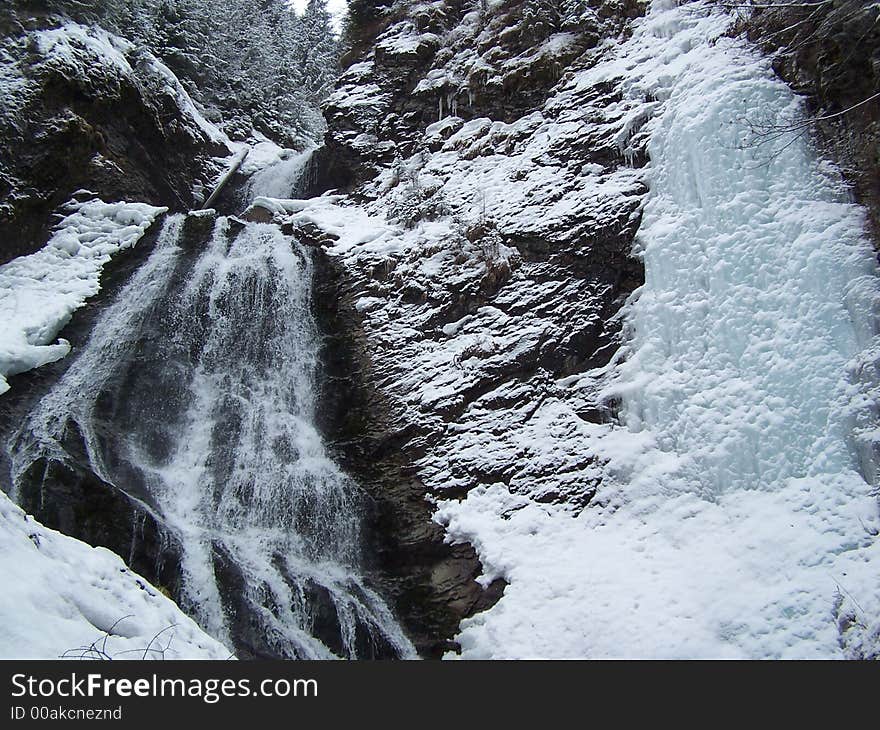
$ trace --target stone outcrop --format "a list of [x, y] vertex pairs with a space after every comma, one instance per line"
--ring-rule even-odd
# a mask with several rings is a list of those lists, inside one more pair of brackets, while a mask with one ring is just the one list
[[0, 122], [0, 263], [39, 248], [45, 241], [52, 222], [50, 214], [80, 189], [87, 189], [106, 200], [135, 200], [185, 210], [200, 202], [220, 170], [216, 158], [230, 155], [225, 143], [202, 120], [178, 82], [155, 57], [97, 28], [78, 25], [23, 1], [0, 7], [0, 85], [4, 99]]
[[512, 122], [541, 107], [565, 72], [581, 65], [585, 54], [603, 39], [626, 33], [629, 21], [645, 12], [641, 0], [589, 0], [567, 15], [552, 4], [523, 0], [508, 0], [492, 5], [448, 0], [441, 3], [398, 3], [393, 7], [378, 8], [376, 16], [360, 36], [358, 47], [344, 59], [349, 64], [323, 108], [329, 127], [319, 159], [316, 189], [343, 188], [353, 189], [398, 155], [406, 158], [418, 149], [425, 128], [448, 115], [467, 120], [478, 118]]

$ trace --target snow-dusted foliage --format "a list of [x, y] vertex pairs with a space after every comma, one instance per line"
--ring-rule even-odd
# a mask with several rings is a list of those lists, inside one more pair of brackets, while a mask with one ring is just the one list
[[157, 217], [168, 209], [136, 203], [110, 203], [95, 200], [85, 203], [71, 203], [69, 214], [59, 223], [53, 236], [43, 249], [31, 255], [18, 258], [0, 267], [0, 395], [10, 388], [5, 378], [57, 360], [69, 353], [70, 345], [65, 339], [55, 339], [74, 312], [99, 291], [101, 270], [115, 254], [136, 244]]
[[94, 548], [43, 526], [12, 503], [4, 493], [0, 492], [0, 581], [4, 589], [0, 592], [0, 656], [4, 659], [43, 659], [60, 657], [98, 659], [225, 659], [230, 657], [230, 651], [206, 634], [168, 598], [142, 578], [128, 569], [119, 557], [102, 548]]
[[251, 0], [224, 1], [221, 12], [214, 0], [166, 0], [160, 4], [151, 0], [60, 1], [57, 7], [83, 20], [99, 23], [158, 55], [182, 81], [190, 94], [208, 110], [208, 116], [233, 137], [245, 137], [254, 128], [284, 143], [301, 144], [306, 140], [318, 141], [323, 133], [323, 121], [317, 107], [335, 77], [337, 42], [324, 0], [311, 0], [302, 16], [295, 13], [285, 0], [258, 3]]

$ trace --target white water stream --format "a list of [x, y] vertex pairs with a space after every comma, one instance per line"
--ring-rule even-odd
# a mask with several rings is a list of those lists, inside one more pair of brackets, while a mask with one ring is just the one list
[[151, 505], [183, 547], [181, 605], [210, 633], [230, 646], [244, 646], [256, 655], [304, 658], [414, 656], [414, 651], [380, 596], [368, 586], [361, 572], [363, 497], [357, 487], [332, 461], [314, 424], [319, 335], [311, 313], [311, 263], [305, 249], [273, 225], [218, 219], [208, 242], [184, 242], [182, 216], [169, 217], [149, 258], [98, 319], [88, 341], [65, 374], [29, 415], [12, 450], [15, 477], [20, 477], [38, 457], [64, 458], [72, 427], [82, 437], [90, 468], [101, 478]]

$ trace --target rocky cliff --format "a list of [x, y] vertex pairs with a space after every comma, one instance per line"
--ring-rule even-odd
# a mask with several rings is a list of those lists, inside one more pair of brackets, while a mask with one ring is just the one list
[[[328, 392], [337, 395], [328, 425], [343, 463], [362, 480], [377, 502], [377, 523], [394, 526], [376, 553], [394, 567], [385, 587], [424, 654], [434, 655], [446, 648], [474, 657], [539, 655], [797, 655], [840, 642], [852, 656], [870, 655], [876, 621], [850, 619], [855, 608], [826, 594], [809, 570], [793, 579], [811, 622], [802, 637], [770, 608], [741, 608], [773, 623], [774, 646], [754, 644], [755, 636], [712, 600], [731, 589], [713, 568], [731, 563], [744, 604], [792, 586], [773, 585], [771, 565], [789, 563], [773, 524], [777, 507], [754, 500], [763, 523], [746, 528], [735, 513], [742, 484], [768, 495], [794, 488], [783, 475], [835, 471], [825, 482], [877, 517], [869, 486], [849, 470], [856, 451], [866, 480], [872, 479], [870, 433], [874, 352], [860, 334], [842, 348], [823, 341], [832, 321], [851, 321], [858, 332], [868, 312], [851, 301], [873, 302], [876, 262], [867, 248], [864, 212], [852, 207], [838, 167], [815, 161], [800, 104], [736, 27], [737, 13], [711, 3], [641, 2], [537, 3], [504, 1], [377, 3], [326, 110], [329, 127], [315, 192], [334, 187], [340, 193], [301, 203], [265, 203], [287, 226], [326, 254], [326, 307], [338, 332], [327, 347]], [[868, 562], [859, 529], [817, 492], [813, 496], [841, 541], [841, 561]], [[791, 387], [775, 377], [791, 368], [786, 337], [834, 358], [809, 362], [811, 385]], [[850, 453], [837, 436], [804, 434], [802, 426], [836, 412], [858, 426]], [[700, 638], [683, 630], [675, 641], [652, 624], [662, 614], [669, 627], [698, 614], [707, 626]], [[791, 289], [797, 324], [767, 331], [764, 316], [786, 318], [787, 304], [762, 299]], [[785, 125], [796, 126], [767, 145], [753, 135], [761, 124]], [[747, 570], [741, 567], [752, 540], [765, 540], [765, 558]], [[802, 547], [809, 552], [826, 528], [803, 524]], [[720, 532], [708, 506], [717, 502], [724, 524], [741, 526]], [[754, 345], [774, 361], [755, 367], [748, 353]], [[818, 277], [828, 302], [810, 304]], [[865, 89], [839, 88], [841, 106]], [[817, 273], [837, 245], [838, 264]], [[695, 536], [719, 535], [714, 552]], [[776, 607], [795, 600], [787, 594], [770, 601]], [[804, 312], [837, 312], [829, 321]], [[678, 508], [696, 520], [680, 524]]]
[[[504, 483], [512, 498], [583, 508], [593, 496], [592, 455], [580, 447], [580, 423], [606, 420], [614, 406], [570, 385], [586, 371], [606, 365], [618, 347], [618, 309], [643, 279], [641, 264], [630, 255], [646, 188], [639, 170], [645, 160], [641, 110], [609, 82], [584, 83], [583, 74], [603, 59], [603, 45], [625, 36], [644, 4], [630, 1], [572, 4], [568, 12], [539, 3], [513, 1], [496, 3], [400, 3], [372, 24], [366, 52], [352, 61], [325, 107], [329, 125], [317, 186], [342, 185], [371, 220], [343, 219], [340, 234], [318, 234], [317, 242], [331, 245], [323, 267], [328, 274], [319, 306], [332, 312], [326, 362], [328, 401], [336, 406], [328, 421], [341, 461], [362, 480], [377, 502], [378, 558], [392, 569], [385, 583], [406, 625], [429, 656], [448, 649], [462, 619], [492, 604], [502, 594], [504, 581], [483, 579], [474, 550], [467, 544], [448, 545], [442, 527], [431, 519], [433, 499], [460, 499], [479, 484]], [[288, 224], [305, 236], [334, 216], [305, 212]]]
[[[859, 79], [843, 49], [852, 30], [838, 15], [818, 23], [808, 38], [788, 38], [793, 9], [748, 15], [702, 0], [439, 0], [353, 3], [352, 46], [337, 86], [325, 105], [329, 132], [313, 158], [305, 199], [286, 199], [301, 178], [302, 158], [261, 140], [278, 169], [254, 163], [243, 217], [176, 216], [167, 241], [153, 228], [133, 252], [107, 266], [101, 297], [77, 311], [64, 331], [75, 357], [17, 376], [0, 427], [8, 439], [3, 470], [17, 473], [17, 501], [51, 526], [122, 554], [244, 656], [877, 656], [879, 643], [877, 414], [880, 401], [879, 277], [863, 207], [874, 205], [876, 104], [848, 111], [876, 89], [876, 75]], [[77, 190], [51, 255], [62, 263], [100, 248], [118, 227], [144, 230], [97, 213], [77, 229], [84, 201], [98, 192], [172, 207], [188, 208], [221, 168], [227, 145], [155, 59], [106, 34], [42, 14], [4, 12], [3, 77], [10, 101], [0, 132], [13, 141], [1, 157], [7, 246], [0, 260], [31, 250], [46, 238], [50, 212]], [[336, 556], [343, 570], [314, 571], [325, 536], [350, 531], [332, 519], [349, 510], [359, 537]], [[284, 476], [305, 464], [334, 477], [289, 509]], [[318, 365], [314, 414], [310, 378], [293, 378], [304, 389], [292, 394], [280, 363], [303, 358], [290, 372]], [[120, 315], [107, 320], [91, 359], [75, 359], [88, 348], [102, 312], [112, 301]], [[47, 342], [22, 335], [25, 348], [65, 348], [52, 343], [67, 320], [44, 328]], [[297, 526], [276, 544], [266, 538], [280, 524]], [[268, 438], [260, 414], [285, 426]], [[806, 55], [791, 52], [799, 43], [819, 39]], [[355, 546], [363, 562], [338, 557]], [[806, 106], [791, 88], [814, 95]]]
[[0, 263], [39, 248], [47, 239], [53, 212], [81, 188], [107, 200], [137, 200], [184, 211], [201, 203], [223, 166], [217, 159], [230, 155], [224, 137], [204, 121], [176, 79], [161, 62], [147, 52], [96, 27], [82, 26], [24, 1], [0, 7], [0, 81], [4, 102], [0, 115], [0, 242]]

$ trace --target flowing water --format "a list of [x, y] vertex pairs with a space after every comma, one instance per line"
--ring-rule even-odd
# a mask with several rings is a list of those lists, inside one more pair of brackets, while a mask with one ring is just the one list
[[147, 505], [168, 527], [182, 547], [180, 603], [209, 633], [250, 655], [301, 658], [412, 657], [414, 652], [383, 600], [365, 581], [361, 567], [363, 496], [357, 487], [331, 460], [314, 423], [319, 336], [310, 309], [312, 267], [305, 249], [275, 226], [219, 217], [207, 242], [186, 235], [182, 216], [169, 217], [149, 258], [98, 319], [90, 338], [61, 379], [31, 412], [12, 442], [13, 476], [18, 487], [38, 459], [68, 460], [71, 432], [77, 433], [92, 473]]
[[252, 175], [245, 186], [245, 204], [256, 197], [263, 196], [273, 198], [296, 198], [303, 195], [311, 182], [314, 173], [313, 160], [314, 148], [309, 148], [304, 151], [259, 170]]

